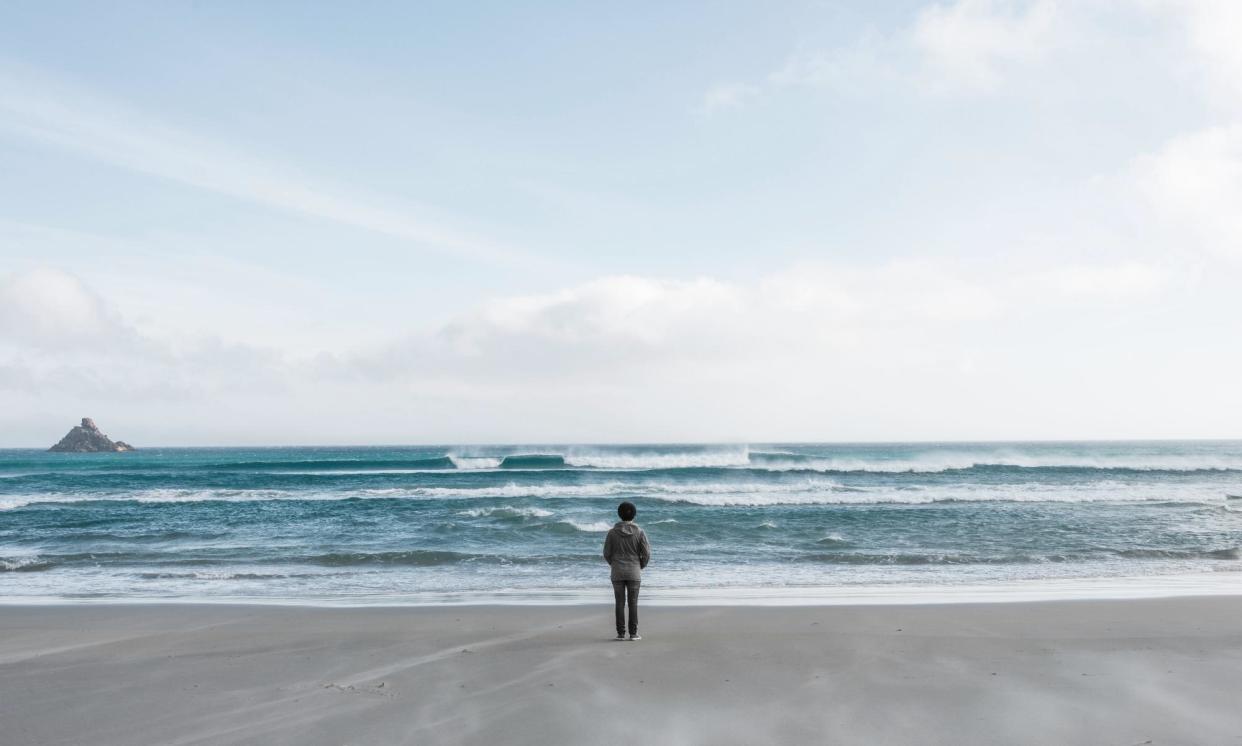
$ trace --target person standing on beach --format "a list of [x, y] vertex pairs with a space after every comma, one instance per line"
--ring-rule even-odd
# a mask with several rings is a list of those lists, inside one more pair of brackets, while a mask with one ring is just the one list
[[611, 580], [614, 591], [617, 640], [625, 640], [627, 601], [629, 613], [628, 624], [629, 640], [634, 641], [642, 639], [638, 632], [638, 597], [641, 584], [641, 572], [650, 561], [650, 546], [644, 530], [633, 522], [637, 512], [636, 507], [627, 501], [620, 504], [617, 511], [621, 519], [609, 530], [604, 543], [603, 556], [611, 568]]

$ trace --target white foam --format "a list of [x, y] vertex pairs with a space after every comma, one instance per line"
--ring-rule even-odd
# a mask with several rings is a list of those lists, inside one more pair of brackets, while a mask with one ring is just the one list
[[402, 487], [316, 492], [264, 489], [236, 490], [187, 489], [155, 489], [124, 493], [43, 493], [0, 497], [0, 510], [9, 510], [39, 503], [71, 503], [87, 501], [131, 501], [147, 503], [185, 503], [207, 501], [245, 502], [283, 500], [408, 499], [581, 498], [628, 496], [712, 506], [752, 506], [814, 504], [834, 505], [865, 504], [921, 504], [951, 501], [1044, 502], [1173, 502], [1209, 504], [1220, 507], [1227, 505], [1226, 494], [1237, 494], [1239, 488], [1210, 483], [1173, 484], [1166, 482], [1138, 483], [1103, 480], [1068, 485], [1037, 482], [998, 485], [974, 484], [926, 485], [919, 487], [846, 488], [834, 480], [817, 477], [791, 482], [660, 482], [615, 480], [592, 484], [508, 484], [478, 487]]
[[9, 545], [0, 547], [0, 571], [13, 571], [40, 562], [41, 558], [37, 551], [32, 548], [20, 546]]
[[1167, 455], [1155, 456], [1138, 455], [1081, 457], [1060, 455], [1038, 456], [1029, 456], [1018, 454], [1010, 454], [997, 459], [980, 462], [986, 464], [993, 463], [1004, 466], [1014, 466], [1036, 468], [1051, 468], [1060, 467], [1071, 468], [1124, 469], [1142, 471], [1207, 471], [1242, 470], [1242, 457], [1218, 457], [1198, 455], [1171, 456]]
[[[662, 606], [753, 606], [888, 605], [1031, 602], [1161, 598], [1196, 596], [1242, 596], [1242, 573], [1186, 572], [1157, 575], [1019, 579], [977, 583], [885, 583], [785, 585], [742, 584], [725, 586], [649, 584], [657, 591], [643, 603]], [[573, 605], [598, 602], [597, 585], [577, 587], [513, 588], [380, 592], [337, 592], [307, 595], [294, 591], [267, 593], [205, 593], [203, 586], [183, 587], [179, 592], [158, 596], [160, 604], [237, 604], [316, 607], [528, 605]], [[62, 577], [55, 588], [34, 583], [0, 596], [0, 606], [28, 605], [151, 604], [151, 594], [133, 594], [133, 589], [119, 585], [91, 598], [66, 596], [67, 588], [98, 589], [99, 577], [83, 577], [84, 585], [67, 587]], [[40, 580], [37, 573], [28, 580]]]
[[654, 452], [632, 453], [570, 452], [563, 456], [566, 466], [607, 469], [632, 470], [745, 467], [750, 465], [748, 448], [714, 451], [692, 451], [665, 453]]
[[31, 557], [11, 558], [0, 557], [0, 571], [14, 571], [19, 569], [39, 562], [39, 559], [36, 555]]
[[508, 498], [535, 497], [540, 498], [608, 496], [635, 491], [638, 487], [617, 482], [588, 485], [550, 484], [521, 485], [511, 482], [506, 484], [486, 487], [422, 487], [365, 489], [348, 496], [399, 498], [460, 498], [464, 499], [501, 497]]
[[22, 496], [20, 497], [0, 497], [0, 510], [9, 510], [24, 507], [40, 500], [36, 497], [32, 496]]
[[986, 462], [982, 456], [978, 457], [968, 455], [938, 454], [922, 458], [869, 460], [865, 459], [829, 457], [818, 458], [814, 457], [795, 458], [793, 454], [780, 454], [791, 457], [785, 460], [769, 458], [749, 464], [751, 468], [772, 471], [862, 472], [885, 473], [902, 473], [911, 472], [934, 473], [958, 469], [966, 469]]
[[613, 524], [603, 521], [599, 521], [587, 523], [582, 523], [572, 520], [566, 520], [562, 522], [580, 531], [587, 532], [607, 532], [612, 528]]
[[1242, 583], [1240, 579], [1215, 573], [1182, 573], [1165, 575], [1129, 577], [1024, 579], [984, 584], [940, 584], [922, 585], [894, 584], [787, 587], [666, 588], [646, 603], [668, 606], [695, 605], [762, 606], [840, 605], [887, 605], [1036, 602], [1078, 600], [1112, 600], [1193, 596], [1242, 596]]
[[98, 501], [121, 501], [147, 503], [172, 503], [214, 501], [247, 502], [286, 499], [346, 499], [355, 496], [345, 493], [310, 493], [279, 490], [215, 490], [193, 489], [153, 489], [127, 493], [88, 493], [84, 494], [44, 493], [5, 497], [0, 497], [0, 510], [9, 510], [42, 503], [63, 504]]
[[499, 457], [463, 456], [455, 454], [447, 454], [447, 456], [454, 464], [459, 469], [466, 470], [495, 469], [499, 468], [503, 460]]
[[[765, 459], [750, 464], [751, 468], [775, 471], [868, 472], [877, 473], [937, 473], [981, 467], [1120, 469], [1140, 471], [1207, 471], [1242, 470], [1242, 457], [1220, 457], [1196, 455], [1168, 456], [1127, 455], [1123, 456], [1079, 456], [1064, 454], [1033, 455], [1016, 452], [987, 451], [983, 452], [931, 452], [907, 458], [877, 459], [801, 456], [785, 452], [764, 452]], [[783, 461], [780, 456], [790, 457]]]
[[458, 515], [476, 518], [497, 515], [514, 515], [524, 517], [548, 517], [553, 515], [552, 511], [531, 507], [522, 507], [502, 506], [497, 507], [473, 508], [459, 511]]
[[924, 504], [953, 501], [966, 502], [1051, 502], [1074, 503], [1103, 502], [1175, 502], [1208, 504], [1222, 506], [1227, 502], [1219, 487], [1211, 484], [1193, 485], [1172, 485], [1164, 483], [1139, 484], [1111, 481], [1102, 481], [1071, 486], [1036, 483], [1002, 485], [966, 484], [921, 487], [916, 489], [880, 488], [846, 491], [811, 483], [796, 485], [741, 484], [737, 485], [668, 485], [664, 491], [649, 485], [644, 495], [655, 499], [711, 506], [755, 506], [811, 504], [839, 505], [892, 504]]

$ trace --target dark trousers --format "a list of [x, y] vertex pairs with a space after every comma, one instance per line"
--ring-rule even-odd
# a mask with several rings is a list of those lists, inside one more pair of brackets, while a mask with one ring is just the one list
[[638, 616], [638, 599], [641, 581], [633, 580], [613, 580], [612, 584], [614, 589], [616, 630], [618, 635], [624, 634], [626, 630], [626, 622], [625, 609], [628, 597], [629, 617], [628, 631], [631, 636], [637, 634]]

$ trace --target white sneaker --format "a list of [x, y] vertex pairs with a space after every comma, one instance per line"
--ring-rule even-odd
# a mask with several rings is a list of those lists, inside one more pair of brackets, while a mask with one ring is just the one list
[[638, 641], [642, 639], [641, 635], [635, 634], [629, 637], [630, 642], [631, 641]]

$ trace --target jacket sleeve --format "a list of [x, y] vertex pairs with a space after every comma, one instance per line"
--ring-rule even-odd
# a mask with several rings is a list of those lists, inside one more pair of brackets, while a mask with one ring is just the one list
[[644, 530], [640, 535], [639, 552], [640, 568], [645, 569], [650, 561], [651, 553], [649, 542]]
[[611, 530], [607, 535], [604, 544], [603, 553], [603, 557], [607, 563], [611, 565], [614, 548], [613, 547], [613, 536]]

